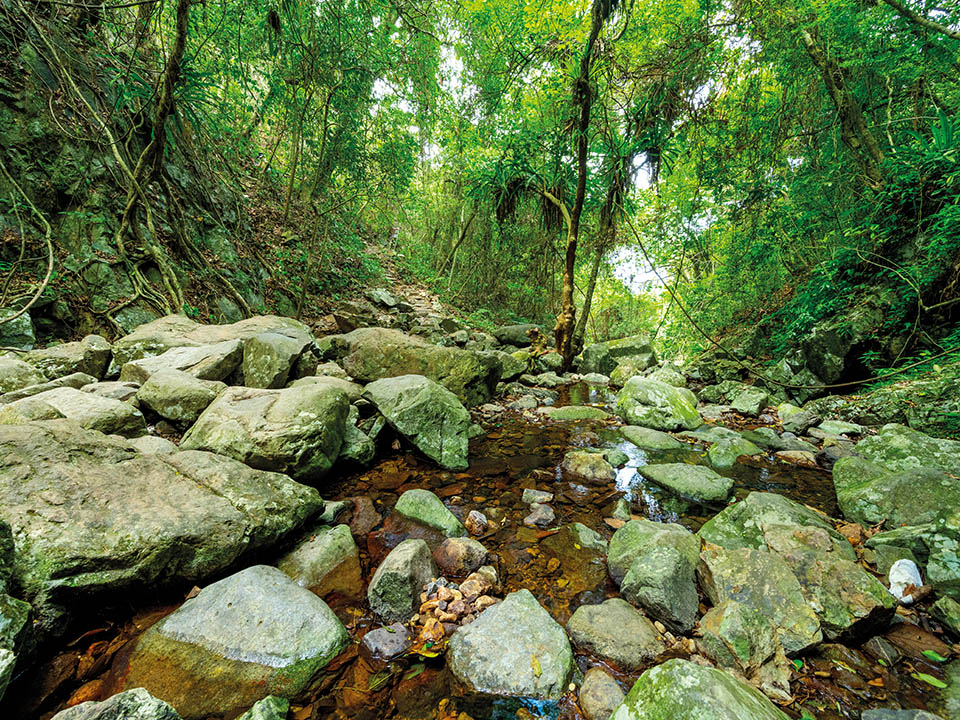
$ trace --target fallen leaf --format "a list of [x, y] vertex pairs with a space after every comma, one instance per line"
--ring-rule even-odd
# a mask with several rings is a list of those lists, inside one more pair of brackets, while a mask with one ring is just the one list
[[539, 661], [535, 655], [531, 655], [531, 667], [533, 671], [534, 676], [537, 678], [541, 677], [542, 673], [542, 669]]
[[925, 673], [916, 672], [911, 674], [912, 677], [923, 682], [939, 689], [947, 689], [947, 684], [937, 678]]

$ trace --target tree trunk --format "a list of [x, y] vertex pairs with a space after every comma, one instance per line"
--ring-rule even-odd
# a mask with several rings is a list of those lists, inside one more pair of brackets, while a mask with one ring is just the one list
[[574, 357], [574, 336], [576, 313], [574, 298], [574, 278], [580, 219], [585, 201], [589, 142], [589, 131], [592, 96], [590, 74], [594, 49], [610, 5], [609, 0], [594, 0], [591, 10], [591, 28], [584, 52], [580, 60], [579, 72], [573, 86], [573, 106], [578, 115], [576, 130], [576, 152], [578, 176], [574, 205], [569, 215], [561, 295], [561, 305], [554, 330], [555, 348], [563, 359], [563, 371], [568, 370]]

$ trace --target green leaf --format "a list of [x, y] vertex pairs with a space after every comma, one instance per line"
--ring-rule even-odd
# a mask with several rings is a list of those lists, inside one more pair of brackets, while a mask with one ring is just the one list
[[941, 689], [947, 689], [947, 684], [937, 678], [925, 673], [916, 672], [911, 674], [912, 677], [934, 687]]
[[384, 687], [391, 678], [393, 674], [389, 669], [385, 669], [371, 676], [368, 681], [368, 688], [372, 691], [376, 691]]
[[425, 663], [417, 663], [410, 668], [404, 676], [402, 680], [409, 680], [417, 676], [422, 673], [425, 669]]
[[796, 658], [791, 660], [796, 669], [799, 671], [804, 667], [804, 664], [802, 660], [798, 658]]
[[926, 657], [937, 662], [947, 662], [947, 658], [944, 657], [935, 651], [931, 650], [925, 650], [921, 653]]

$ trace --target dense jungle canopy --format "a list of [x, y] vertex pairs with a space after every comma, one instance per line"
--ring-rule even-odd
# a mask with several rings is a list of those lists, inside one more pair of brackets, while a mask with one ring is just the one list
[[150, 0], [112, 3], [5, 0], [0, 5], [0, 147], [0, 211], [7, 276], [0, 305], [20, 308], [46, 281], [33, 309], [52, 336], [102, 329], [114, 335], [173, 310], [216, 322], [268, 310], [301, 317], [317, 316], [352, 285], [378, 273], [377, 247], [398, 253], [404, 270], [465, 310], [476, 324], [524, 319], [556, 327], [555, 343], [569, 361], [585, 343], [648, 330], [672, 353], [692, 353], [733, 328], [758, 330], [766, 353], [783, 353], [823, 320], [842, 317], [865, 299], [882, 309], [884, 323], [857, 345], [865, 372], [939, 354], [960, 344], [955, 322], [960, 301], [960, 120], [960, 10], [954, 0], [790, 0], [623, 0], [265, 2]]

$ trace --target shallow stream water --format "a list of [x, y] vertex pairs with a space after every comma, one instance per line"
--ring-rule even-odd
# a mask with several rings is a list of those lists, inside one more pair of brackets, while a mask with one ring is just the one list
[[[627, 499], [632, 515], [681, 524], [694, 531], [722, 508], [684, 503], [643, 479], [635, 468], [654, 462], [706, 463], [704, 444], [672, 452], [646, 452], [621, 439], [615, 420], [556, 423], [534, 414], [507, 413], [486, 425], [487, 433], [470, 443], [470, 469], [460, 473], [444, 471], [412, 453], [398, 452], [378, 460], [372, 468], [326, 483], [321, 492], [329, 500], [361, 498], [351, 522], [367, 581], [388, 551], [407, 537], [420, 537], [435, 547], [444, 537], [391, 512], [399, 496], [409, 488], [430, 488], [461, 520], [475, 508], [495, 522], [495, 528], [478, 538], [497, 558], [503, 593], [528, 588], [559, 623], [564, 625], [577, 607], [617, 596], [617, 588], [608, 577], [603, 556], [577, 545], [562, 527], [578, 521], [609, 539], [621, 523], [610, 518], [617, 499]], [[356, 642], [332, 664], [310, 700], [293, 706], [290, 717], [302, 720], [309, 718], [452, 718], [482, 720], [498, 718], [582, 718], [573, 691], [558, 705], [532, 703], [518, 713], [490, 705], [466, 704], [440, 657], [407, 656], [384, 667], [372, 667], [358, 657]], [[808, 716], [822, 720], [859, 717], [862, 709], [889, 704], [892, 698], [903, 706], [943, 711], [937, 690], [916, 677], [919, 673], [946, 680], [944, 668], [922, 652], [929, 649], [949, 658], [953, 648], [925, 629], [925, 615], [918, 615], [919, 627], [896, 625], [887, 636], [903, 657], [898, 662], [884, 664], [858, 646], [821, 645], [814, 654], [801, 658], [791, 688], [797, 702], [783, 709], [792, 717]], [[47, 717], [67, 704], [109, 696], [113, 680], [111, 671], [141, 632], [178, 606], [178, 602], [119, 611], [50, 656], [37, 673], [19, 678], [12, 691], [16, 717]], [[754, 490], [775, 491], [836, 517], [838, 513], [830, 473], [764, 458], [740, 463], [722, 473], [734, 479], [737, 499]], [[587, 486], [564, 476], [559, 466], [565, 453], [576, 448], [617, 448], [630, 458], [611, 483]], [[529, 507], [520, 501], [524, 487], [552, 491], [557, 530], [538, 530], [523, 525]], [[327, 597], [355, 640], [377, 625], [362, 598]], [[577, 384], [563, 391], [556, 404], [609, 404], [613, 396], [606, 390]], [[605, 666], [628, 690], [639, 673], [630, 674]], [[689, 656], [689, 646], [680, 641], [661, 658]], [[576, 662], [582, 671], [601, 662], [580, 654]]]

